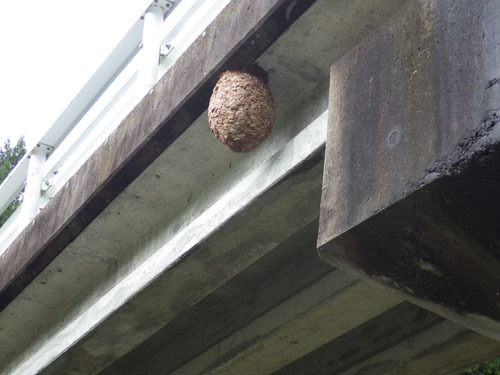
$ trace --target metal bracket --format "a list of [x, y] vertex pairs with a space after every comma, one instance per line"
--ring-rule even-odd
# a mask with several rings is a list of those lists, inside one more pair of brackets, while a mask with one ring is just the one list
[[42, 194], [48, 193], [47, 192], [50, 188], [52, 185], [50, 181], [46, 180], [42, 182], [41, 190]]
[[36, 153], [39, 154], [45, 154], [47, 157], [54, 148], [54, 146], [49, 145], [39, 142], [39, 144], [38, 142], [34, 148], [33, 148], [28, 156], [28, 158], [30, 158], [32, 154]]
[[[173, 8], [176, 2], [173, 0], [154, 0], [152, 4], [150, 5], [146, 11], [146, 12], [153, 7], [157, 7], [161, 9], [163, 11], [164, 17], [165, 17], [168, 12]], [[142, 14], [141, 19], [145, 18]]]
[[174, 48], [171, 44], [167, 44], [163, 45], [163, 43], [160, 48], [160, 56], [163, 57], [167, 56]]
[[58, 173], [61, 168], [61, 164], [59, 161], [54, 167], [51, 172], [49, 176], [44, 180], [43, 179], [41, 188], [42, 194], [42, 196], [44, 196], [50, 200], [55, 193], [55, 188], [53, 184], [53, 180], [54, 176], [58, 174]]

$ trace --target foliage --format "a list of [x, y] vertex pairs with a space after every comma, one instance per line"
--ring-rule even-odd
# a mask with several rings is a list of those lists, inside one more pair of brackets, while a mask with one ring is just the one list
[[500, 357], [496, 357], [491, 360], [477, 365], [463, 372], [463, 375], [500, 375]]
[[[12, 147], [9, 139], [4, 143], [3, 147], [0, 147], [0, 185], [9, 173], [16, 165], [17, 163], [22, 157], [26, 151], [25, 146], [25, 140], [21, 137], [18, 141], [16, 145]], [[19, 197], [16, 197], [14, 201], [1, 213], [0, 218], [0, 227], [4, 224], [20, 204]]]

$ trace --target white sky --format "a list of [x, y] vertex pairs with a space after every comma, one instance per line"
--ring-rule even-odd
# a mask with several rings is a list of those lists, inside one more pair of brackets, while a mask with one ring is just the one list
[[152, 0], [25, 0], [0, 0], [0, 7], [0, 52], [0, 145], [9, 137], [14, 144], [19, 136], [24, 135], [28, 146], [35, 143], [69, 103], [147, 7]]

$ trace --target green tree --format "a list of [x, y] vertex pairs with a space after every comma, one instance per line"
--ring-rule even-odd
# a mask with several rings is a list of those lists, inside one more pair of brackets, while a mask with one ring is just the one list
[[463, 372], [463, 375], [500, 375], [500, 357], [496, 357], [491, 360], [477, 365]]
[[[9, 173], [16, 165], [18, 161], [22, 158], [26, 151], [25, 146], [25, 142], [23, 136], [17, 141], [16, 146], [12, 147], [9, 139], [4, 143], [3, 147], [0, 147], [0, 185]], [[4, 224], [20, 204], [19, 197], [16, 197], [14, 201], [10, 203], [8, 207], [0, 214], [0, 227]]]

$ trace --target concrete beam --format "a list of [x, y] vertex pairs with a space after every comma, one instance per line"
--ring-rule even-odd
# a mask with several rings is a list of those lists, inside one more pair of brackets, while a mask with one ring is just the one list
[[319, 237], [320, 256], [328, 262], [385, 288], [396, 291], [410, 301], [478, 332], [500, 340], [500, 221], [498, 192], [500, 188], [500, 43], [500, 2], [487, 0], [471, 2], [464, 0], [418, 0], [401, 16], [394, 19], [331, 68], [330, 111]]
[[385, 311], [400, 303], [401, 299], [392, 294], [360, 281], [343, 271], [335, 270], [269, 311], [176, 370], [170, 373], [174, 375], [197, 374], [231, 374], [252, 375], [257, 373], [263, 375], [270, 374], [337, 337], [342, 335]]
[[[141, 264], [179, 229], [200, 215], [252, 169], [264, 162], [328, 107], [327, 78], [331, 64], [388, 19], [396, 10], [405, 5], [407, 1], [395, 0], [371, 0], [368, 7], [365, 0], [345, 1], [320, 0], [302, 16], [257, 61], [270, 72], [270, 87], [277, 102], [277, 119], [272, 134], [256, 152], [243, 155], [229, 152], [215, 140], [208, 129], [206, 115], [202, 115], [137, 178], [80, 234], [0, 314], [0, 371], [27, 358], [47, 340], [86, 310], [101, 296], [112, 288], [135, 267]], [[301, 185], [279, 192], [290, 197], [279, 197], [282, 207], [270, 198], [264, 221], [260, 220], [257, 226], [242, 226], [239, 235], [247, 239], [241, 246], [261, 246], [262, 242], [255, 243], [255, 238], [266, 238], [263, 251], [271, 249], [309, 220], [316, 219], [319, 212], [319, 195], [321, 187], [321, 165], [316, 174], [303, 174], [302, 186], [312, 190], [303, 203], [294, 202], [294, 197], [299, 195]], [[234, 233], [224, 230], [217, 240], [229, 247], [236, 242]], [[202, 273], [206, 275], [216, 271], [207, 266]], [[255, 43], [259, 43], [265, 35], [257, 34]], [[303, 69], [313, 74], [305, 74], [312, 79], [304, 80]], [[335, 33], [336, 39], [323, 37]], [[294, 207], [285, 207], [287, 201]], [[254, 259], [247, 257], [248, 265]], [[289, 47], [299, 45], [300, 49]], [[69, 360], [66, 367], [72, 367]]]
[[466, 329], [449, 321], [445, 321], [412, 337], [406, 339], [398, 345], [381, 353], [374, 357], [346, 371], [337, 374], [342, 375], [396, 375], [400, 374], [411, 375], [431, 374], [440, 375], [456, 375], [478, 363], [494, 358], [500, 354], [500, 342]]
[[[242, 328], [326, 275], [334, 268], [320, 260], [315, 251], [319, 221], [315, 220], [253, 264], [171, 322], [146, 341], [104, 370], [100, 375], [138, 375], [142, 374], [155, 375], [167, 374], [175, 370]], [[319, 193], [316, 201], [309, 203], [319, 208]]]
[[315, 0], [294, 1], [288, 0], [232, 1], [198, 39], [187, 50], [141, 102], [127, 117], [118, 128], [56, 195], [37, 217], [16, 239], [0, 257], [0, 309], [4, 308], [69, 244], [135, 179], [199, 117], [207, 107], [210, 94], [218, 75], [229, 66], [253, 63]]
[[[199, 118], [95, 219], [0, 315], [0, 373], [40, 357], [43, 350], [49, 357], [54, 337], [64, 330], [66, 343], [74, 341], [74, 345], [42, 373], [94, 373], [149, 337], [153, 333], [190, 309], [191, 305], [211, 294], [222, 284], [312, 220], [317, 220], [322, 170], [322, 155], [313, 155], [259, 196], [216, 228], [192, 249], [173, 262], [158, 279], [129, 300], [125, 290], [123, 307], [103, 306], [113, 312], [102, 321], [99, 313], [87, 315], [82, 330], [93, 327], [81, 341], [80, 324], [74, 324], [75, 330], [68, 329], [68, 322], [81, 322], [80, 317], [97, 303], [105, 303], [104, 295], [120, 285], [135, 266], [140, 266], [197, 217], [216, 203], [219, 211], [233, 208], [233, 200], [223, 201], [219, 200], [254, 168], [262, 164], [268, 167], [259, 170], [265, 178], [274, 168], [275, 159], [267, 159], [326, 108], [322, 84], [320, 90], [314, 89], [313, 111], [303, 110], [311, 88], [324, 81], [330, 65], [388, 18], [407, 1], [400, 0], [338, 1], [322, 0], [295, 23], [293, 29], [278, 40], [260, 63], [272, 72], [270, 85], [278, 105], [278, 118], [274, 131], [257, 153], [246, 155], [225, 154], [207, 130], [205, 115]], [[180, 116], [167, 121], [173, 128], [191, 115], [189, 111]], [[267, 37], [257, 33], [249, 45], [265, 41]], [[291, 2], [285, 12], [293, 17], [297, 3]], [[305, 142], [296, 147], [298, 152], [309, 147]], [[141, 136], [131, 131], [124, 136]], [[169, 301], [162, 299], [172, 291]], [[191, 240], [187, 235], [180, 242]]]
[[500, 343], [447, 321], [437, 315], [406, 302], [397, 306], [281, 369], [272, 375], [328, 375], [332, 374], [355, 375], [425, 374], [455, 375], [475, 364], [500, 354]]
[[[148, 258], [127, 273], [108, 291], [86, 304], [86, 308], [17, 359], [5, 371], [9, 374], [22, 374], [31, 373], [54, 374], [63, 372], [67, 374], [96, 374], [111, 363], [137, 346], [177, 316], [270, 251], [279, 243], [292, 235], [317, 217], [317, 207], [311, 207], [310, 202], [319, 199], [322, 170], [322, 151], [325, 143], [327, 111], [273, 155], [242, 176], [229, 191], [223, 191], [212, 204], [198, 216], [182, 224], [174, 220], [164, 232], [164, 238], [156, 238], [144, 246], [153, 248]], [[290, 221], [297, 209], [302, 214]]]

